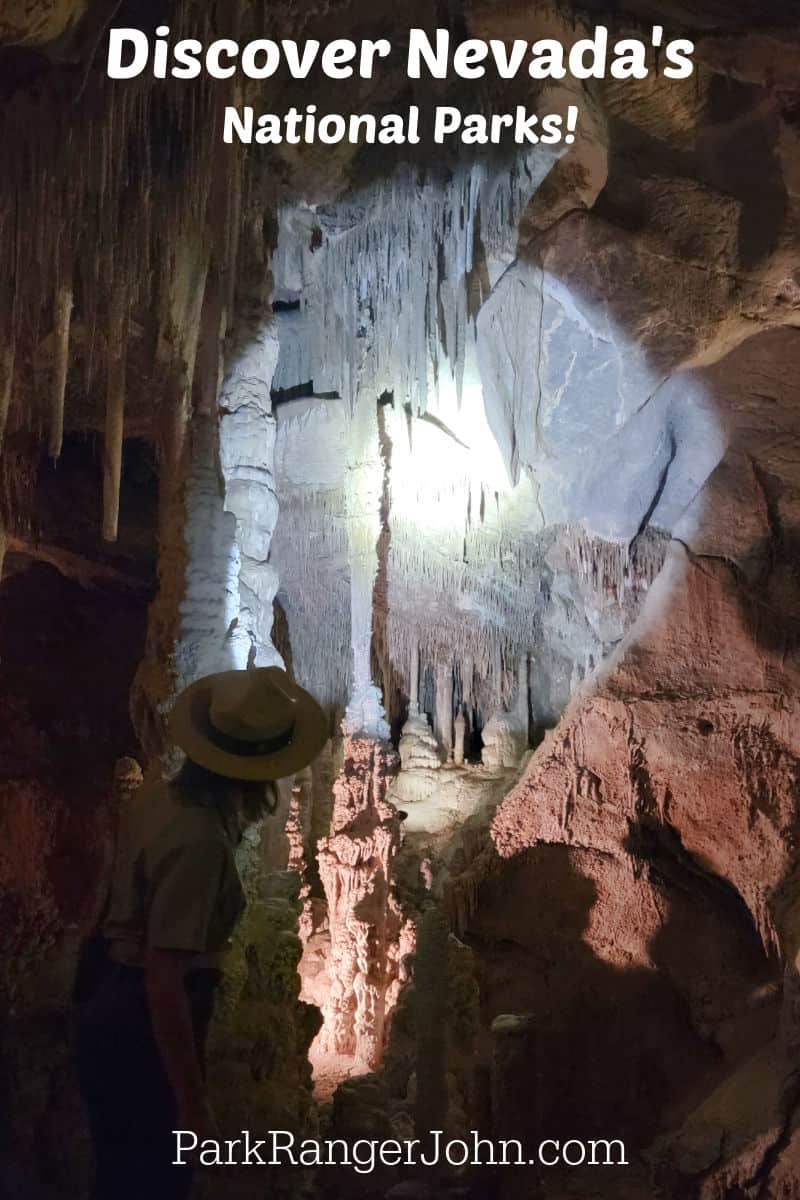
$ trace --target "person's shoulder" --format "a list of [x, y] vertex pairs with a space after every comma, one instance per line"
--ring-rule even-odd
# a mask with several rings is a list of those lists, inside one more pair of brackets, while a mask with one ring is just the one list
[[164, 799], [169, 808], [169, 818], [164, 833], [183, 842], [216, 842], [226, 843], [225, 832], [218, 811], [211, 805], [191, 802], [177, 787], [167, 784]]
[[174, 871], [179, 865], [181, 870], [211, 878], [215, 871], [228, 869], [231, 852], [218, 816], [214, 811], [198, 806], [175, 803], [170, 806], [169, 818], [162, 824], [158, 834], [149, 847], [148, 856], [148, 873], [153, 879], [162, 877], [165, 871]]
[[131, 793], [127, 801], [127, 806], [134, 811], [165, 809], [170, 802], [170, 786], [169, 781], [162, 778], [147, 779]]

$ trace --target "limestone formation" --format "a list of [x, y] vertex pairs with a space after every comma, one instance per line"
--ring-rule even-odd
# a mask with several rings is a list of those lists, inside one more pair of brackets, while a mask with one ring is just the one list
[[511, 711], [493, 716], [484, 727], [482, 733], [483, 748], [482, 763], [490, 769], [517, 768], [528, 747], [528, 667], [526, 659], [519, 663], [517, 678], [517, 693], [514, 706]]
[[465, 742], [467, 731], [467, 721], [462, 707], [460, 706], [454, 719], [454, 733], [453, 762], [455, 766], [462, 766], [465, 758]]
[[347, 1056], [371, 1068], [379, 1064], [387, 1012], [386, 996], [398, 968], [397, 955], [391, 956], [390, 947], [399, 942], [403, 920], [392, 890], [394, 861], [400, 846], [400, 824], [395, 810], [386, 798], [388, 782], [395, 769], [394, 754], [388, 745], [363, 737], [346, 740], [343, 769], [334, 786], [334, 804], [330, 835], [319, 843], [319, 870], [327, 901], [331, 943], [330, 992], [323, 1009], [324, 1023], [320, 1045], [322, 1052]]

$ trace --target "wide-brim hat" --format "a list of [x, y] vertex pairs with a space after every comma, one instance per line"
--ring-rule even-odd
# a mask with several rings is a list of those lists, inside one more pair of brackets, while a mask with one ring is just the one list
[[246, 781], [269, 781], [292, 775], [310, 763], [322, 749], [329, 736], [328, 722], [322, 709], [310, 694], [291, 680], [284, 670], [274, 667], [233, 670], [204, 677], [188, 686], [177, 698], [168, 725], [170, 737], [194, 762], [218, 775]]

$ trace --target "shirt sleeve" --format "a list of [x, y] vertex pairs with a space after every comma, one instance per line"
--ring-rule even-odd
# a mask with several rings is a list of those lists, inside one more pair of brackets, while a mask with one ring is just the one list
[[164, 861], [154, 879], [148, 912], [147, 929], [147, 946], [154, 948], [199, 953], [209, 950], [213, 932], [212, 925], [219, 900], [227, 862], [227, 849], [222, 843], [209, 840], [189, 844], [177, 850]]

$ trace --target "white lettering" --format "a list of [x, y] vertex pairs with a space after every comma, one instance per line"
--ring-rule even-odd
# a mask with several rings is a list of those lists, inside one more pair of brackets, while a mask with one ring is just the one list
[[316, 60], [320, 47], [320, 42], [316, 40], [309, 40], [304, 45], [302, 56], [299, 55], [297, 42], [285, 39], [282, 43], [283, 50], [291, 75], [295, 78], [306, 78]]
[[453, 60], [453, 68], [456, 74], [463, 78], [469, 79], [482, 78], [486, 72], [486, 68], [482, 64], [488, 56], [489, 52], [486, 43], [478, 39], [469, 39], [458, 46], [454, 53]]
[[563, 79], [567, 73], [564, 64], [564, 51], [561, 43], [554, 39], [542, 39], [533, 44], [532, 48], [533, 58], [529, 67], [529, 74], [536, 79], [545, 79], [550, 78]]
[[[559, 1154], [560, 1142], [552, 1139], [548, 1139], [540, 1143], [538, 1153], [539, 1160], [542, 1165], [549, 1167], [557, 1166], [559, 1162]], [[547, 1146], [552, 1146], [555, 1151], [555, 1157], [551, 1159], [545, 1158], [544, 1149]]]
[[678, 39], [668, 43], [665, 49], [666, 60], [672, 65], [664, 68], [663, 73], [665, 77], [673, 79], [685, 79], [692, 75], [694, 68], [690, 55], [695, 51], [694, 43], [686, 39]]
[[437, 29], [435, 52], [424, 30], [411, 28], [409, 35], [409, 43], [407, 73], [411, 79], [420, 79], [422, 72], [421, 59], [424, 61], [429, 72], [435, 79], [446, 79], [449, 57], [449, 45], [450, 35], [448, 30]]
[[253, 137], [254, 111], [251, 106], [244, 107], [241, 116], [237, 108], [230, 106], [226, 106], [224, 116], [223, 139], [226, 144], [233, 144], [235, 133], [241, 143], [251, 143]]
[[351, 39], [337, 39], [327, 44], [323, 52], [322, 59], [322, 71], [328, 77], [334, 79], [345, 79], [353, 76], [353, 67], [348, 65], [356, 57], [357, 47]]
[[[605, 1150], [605, 1160], [599, 1165], [629, 1165], [626, 1155], [626, 1151], [624, 1143], [618, 1139], [608, 1140], [601, 1139], [589, 1142], [590, 1152], [590, 1161], [591, 1165], [598, 1165], [597, 1152], [597, 1147], [603, 1147]], [[612, 1147], [619, 1147], [620, 1156], [616, 1164], [612, 1157]]]
[[[180, 1156], [195, 1149], [198, 1145], [198, 1140], [197, 1136], [193, 1131], [185, 1130], [173, 1130], [173, 1135], [176, 1140], [176, 1157], [173, 1161], [172, 1165], [182, 1166], [187, 1165], [185, 1159]], [[188, 1145], [184, 1146], [183, 1143], [185, 1139], [191, 1139]]]
[[462, 120], [460, 111], [456, 108], [451, 106], [437, 106], [434, 127], [434, 140], [436, 144], [443, 144], [447, 136], [459, 129]]
[[359, 75], [365, 79], [373, 79], [374, 63], [375, 58], [385, 58], [391, 53], [391, 43], [385, 39], [372, 40], [366, 39], [362, 44], [361, 49], [360, 68]]
[[234, 61], [227, 67], [222, 67], [221, 60], [224, 56], [231, 60], [235, 60], [238, 54], [239, 48], [237, 43], [230, 39], [220, 39], [210, 44], [206, 53], [206, 69], [211, 76], [218, 79], [230, 78], [236, 73], [236, 66]]
[[605, 76], [606, 57], [608, 38], [608, 30], [603, 26], [599, 26], [595, 29], [593, 38], [580, 39], [574, 43], [569, 52], [569, 70], [576, 79], [601, 78]]
[[619, 79], [632, 78], [643, 79], [648, 77], [645, 49], [642, 43], [635, 39], [623, 39], [614, 44], [615, 61], [611, 63], [610, 72], [613, 78]]
[[[282, 1160], [277, 1157], [279, 1151], [286, 1154], [291, 1165], [297, 1166], [297, 1159], [293, 1152], [293, 1148], [295, 1143], [295, 1137], [290, 1131], [280, 1130], [273, 1130], [270, 1135], [271, 1139], [271, 1156], [267, 1165], [272, 1166], [277, 1166], [282, 1165]], [[279, 1146], [281, 1139], [284, 1144]]]
[[171, 74], [174, 78], [185, 79], [197, 78], [201, 74], [202, 65], [198, 58], [202, 53], [202, 43], [195, 39], [185, 39], [178, 42], [174, 49], [174, 59], [178, 65], [172, 67]]
[[493, 39], [490, 43], [499, 76], [504, 79], [514, 79], [518, 73], [528, 48], [527, 43], [520, 39], [515, 39], [512, 45], [510, 55], [508, 52], [505, 43], [499, 40]]
[[[253, 79], [263, 79], [268, 78], [275, 74], [280, 64], [280, 51], [275, 42], [268, 39], [260, 39], [249, 42], [244, 48], [241, 59], [241, 64], [244, 74]], [[263, 56], [263, 63], [259, 65], [257, 59]]]
[[[563, 1162], [572, 1167], [579, 1166], [584, 1163], [586, 1156], [586, 1149], [583, 1143], [574, 1139], [564, 1142], [562, 1149], [562, 1158]], [[567, 1152], [569, 1147], [577, 1147], [580, 1157], [575, 1159], [570, 1157]]]
[[[147, 65], [149, 58], [149, 45], [147, 37], [142, 30], [128, 28], [110, 29], [107, 68], [107, 75], [113, 79], [129, 79], [140, 75]], [[123, 50], [127, 48], [126, 43], [133, 48], [133, 57], [127, 65], [123, 65]]]

